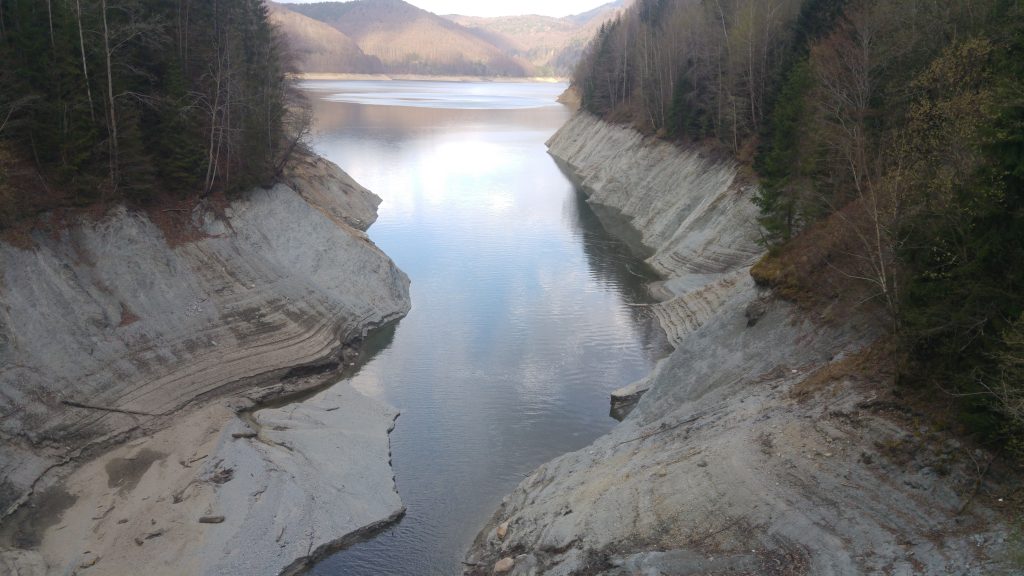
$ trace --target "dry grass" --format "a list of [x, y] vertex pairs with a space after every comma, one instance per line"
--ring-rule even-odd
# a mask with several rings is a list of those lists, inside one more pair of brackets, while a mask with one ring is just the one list
[[51, 237], [58, 237], [66, 227], [69, 216], [99, 218], [109, 209], [109, 204], [97, 201], [86, 202], [78, 195], [44, 177], [31, 162], [15, 156], [4, 143], [0, 142], [0, 241], [24, 249], [31, 249], [35, 245], [33, 234], [40, 232]]
[[29, 250], [33, 248], [34, 244], [31, 234], [34, 226], [28, 222], [16, 222], [16, 223], [0, 228], [0, 242], [4, 243], [23, 250]]
[[[26, 214], [21, 214], [0, 225], [0, 241], [22, 249], [29, 250], [35, 248], [37, 235], [56, 241], [60, 240], [64, 231], [77, 222], [102, 220], [116, 203], [98, 202], [84, 206], [53, 206], [47, 211], [38, 206]], [[141, 207], [132, 207], [143, 212], [154, 225], [158, 227], [171, 247], [177, 247], [209, 237], [193, 222], [192, 213], [197, 203], [196, 197], [184, 199], [165, 197]], [[210, 206], [219, 216], [223, 216], [223, 206], [227, 206], [226, 202], [210, 202]]]
[[195, 223], [193, 219], [193, 212], [197, 203], [197, 198], [186, 198], [182, 199], [167, 199], [147, 205], [143, 210], [152, 223], [160, 230], [168, 244], [173, 248], [192, 243], [207, 237], [207, 235]]
[[871, 282], [872, 272], [865, 269], [869, 259], [854, 227], [860, 225], [853, 223], [866, 217], [857, 203], [852, 203], [843, 209], [811, 225], [783, 246], [771, 251], [751, 269], [751, 274], [759, 285], [772, 287], [779, 296], [808, 311], [819, 314], [822, 320], [833, 323], [843, 323], [858, 318], [868, 318], [884, 327], [892, 327], [892, 318], [877, 284]]
[[892, 384], [895, 380], [898, 353], [893, 339], [887, 338], [878, 341], [872, 345], [852, 354], [818, 368], [792, 387], [789, 392], [789, 396], [801, 402], [809, 400], [832, 385], [844, 381], [869, 379], [873, 382], [884, 382]]
[[[46, 237], [57, 241], [73, 222], [102, 220], [110, 209], [123, 201], [114, 197], [105, 200], [102, 192], [95, 192], [96, 198], [87, 198], [70, 192], [44, 178], [31, 163], [17, 158], [0, 141], [0, 241], [25, 250], [32, 250], [36, 245], [35, 237]], [[153, 195], [144, 205], [129, 205], [134, 209], [142, 211], [160, 229], [171, 246], [175, 247], [207, 237], [193, 222], [192, 213], [201, 200], [198, 193], [186, 194], [165, 192]], [[223, 216], [229, 201], [223, 193], [216, 193], [201, 201], [219, 217]]]
[[767, 254], [753, 266], [750, 273], [758, 285], [774, 288], [775, 293], [787, 300], [796, 303], [806, 300], [803, 296], [798, 277], [791, 258], [787, 258], [781, 251], [774, 251]]
[[160, 230], [171, 247], [178, 247], [211, 237], [196, 222], [193, 216], [198, 208], [212, 213], [214, 217], [225, 222], [230, 229], [230, 222], [226, 215], [231, 203], [230, 195], [222, 191], [215, 191], [204, 197], [197, 192], [188, 194], [174, 193], [167, 193], [155, 196], [145, 206], [139, 207]]

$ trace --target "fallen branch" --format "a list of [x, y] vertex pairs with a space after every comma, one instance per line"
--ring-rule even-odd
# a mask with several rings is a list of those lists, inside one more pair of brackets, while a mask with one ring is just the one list
[[620, 442], [615, 446], [620, 446], [629, 443], [641, 440], [644, 440], [663, 433], [674, 430], [684, 425], [694, 422], [699, 419], [702, 415], [697, 415], [671, 426], [665, 426], [664, 423], [656, 430], [648, 434]]
[[60, 401], [64, 405], [75, 408], [99, 411], [123, 414], [137, 416], [158, 417], [160, 414], [156, 414], [127, 410], [94, 406], [66, 400]]

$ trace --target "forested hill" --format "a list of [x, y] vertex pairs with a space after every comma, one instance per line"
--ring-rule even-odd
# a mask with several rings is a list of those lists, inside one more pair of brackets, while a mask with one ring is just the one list
[[270, 181], [294, 142], [289, 136], [288, 92], [281, 45], [261, 0], [0, 0], [0, 218], [3, 224], [24, 215], [63, 206], [124, 199], [136, 201], [238, 189]]
[[290, 10], [278, 4], [267, 3], [271, 21], [286, 38], [292, 56], [298, 72], [341, 73], [355, 72], [371, 74], [384, 73], [384, 67], [379, 58], [366, 54], [353, 39], [328, 24]]
[[747, 163], [760, 178], [763, 236], [773, 251], [753, 270], [758, 281], [776, 286], [782, 295], [841, 319], [845, 313], [878, 314], [892, 330], [893, 362], [905, 387], [945, 403], [955, 398], [960, 421], [990, 440], [1024, 447], [1024, 6], [1016, 0], [639, 0], [627, 14], [599, 30], [572, 79], [586, 110], [612, 121], [627, 122], [644, 132], [718, 149]]
[[[401, 0], [358, 0], [350, 2], [326, 2], [307, 4], [290, 4], [278, 6], [327, 24], [355, 41], [364, 53], [379, 60], [387, 73], [467, 75], [506, 76], [527, 76], [533, 72], [529, 65], [506, 54], [502, 50], [459, 25]], [[366, 72], [371, 71], [361, 67], [348, 72]], [[290, 37], [297, 35], [293, 29], [285, 28]]]
[[489, 18], [452, 15], [438, 16], [400, 0], [356, 0], [348, 2], [323, 2], [312, 4], [272, 4], [272, 17], [296, 51], [297, 65], [304, 72], [321, 72], [501, 76], [566, 76], [571, 73], [585, 46], [601, 24], [617, 15], [632, 0], [616, 0], [582, 14], [560, 18], [530, 15]]
[[449, 15], [444, 17], [464, 26], [505, 51], [509, 55], [528, 62], [538, 75], [566, 77], [571, 74], [589, 40], [593, 37], [603, 23], [613, 18], [621, 12], [627, 4], [626, 0], [617, 0], [581, 14], [558, 18], [538, 15], [528, 15], [493, 17], [480, 17]]

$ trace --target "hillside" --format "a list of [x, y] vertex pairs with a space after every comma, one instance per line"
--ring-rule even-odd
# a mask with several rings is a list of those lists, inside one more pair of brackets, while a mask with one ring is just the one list
[[583, 109], [548, 142], [550, 152], [573, 177], [591, 205], [606, 208], [648, 252], [648, 264], [664, 278], [651, 288], [663, 301], [650, 308], [675, 348], [648, 376], [612, 395], [633, 411], [605, 437], [535, 469], [504, 499], [465, 557], [466, 574], [764, 574], [792, 576], [866, 574], [1023, 574], [1021, 478], [1024, 455], [1024, 29], [1020, 2], [960, 0], [923, 4], [914, 0], [807, 0], [707, 2], [696, 0], [642, 0], [597, 34], [572, 77]]
[[510, 56], [519, 58], [528, 62], [544, 75], [567, 76], [571, 73], [590, 39], [595, 35], [602, 24], [619, 14], [629, 3], [625, 0], [617, 0], [584, 13], [560, 18], [536, 15], [529, 15], [494, 17], [479, 17], [456, 15], [449, 15], [445, 17], [469, 29], [482, 38], [504, 50]]
[[438, 16], [399, 0], [358, 0], [351, 2], [325, 2], [313, 4], [271, 4], [271, 17], [288, 39], [300, 72], [370, 73], [515, 76], [537, 75], [569, 76], [589, 41], [602, 25], [631, 4], [631, 0], [617, 0], [581, 14], [558, 18], [535, 15], [510, 16], [490, 18], [455, 15]]
[[[358, 0], [351, 2], [332, 2], [287, 5], [289, 10], [324, 23], [355, 41], [364, 53], [380, 60], [386, 73], [479, 75], [492, 76], [526, 76], [534, 74], [531, 66], [509, 55], [483, 38], [458, 24], [399, 0]], [[299, 38], [298, 45], [319, 45], [330, 41], [321, 38], [319, 30], [298, 27], [285, 30], [291, 38]], [[321, 61], [328, 56], [319, 50], [314, 61]], [[302, 67], [311, 71], [311, 62], [305, 62]], [[372, 70], [359, 68], [346, 71], [365, 72]], [[314, 37], [308, 39], [306, 34], [312, 32]]]
[[1020, 478], [997, 458], [1001, 447], [981, 448], [956, 437], [946, 423], [930, 421], [921, 404], [892, 382], [883, 346], [871, 345], [884, 329], [864, 315], [840, 316], [850, 310], [831, 309], [828, 317], [802, 309], [753, 281], [749, 266], [768, 250], [761, 244], [753, 198], [758, 192], [739, 163], [698, 144], [678, 146], [581, 112], [548, 141], [549, 151], [571, 175], [588, 201], [647, 253], [647, 263], [663, 278], [650, 287], [661, 301], [649, 307], [675, 348], [648, 376], [614, 394], [627, 416], [617, 427], [587, 446], [534, 469], [501, 503], [465, 557], [466, 575], [511, 574], [621, 576], [644, 574], [807, 576], [910, 574], [981, 576], [1022, 573], [1006, 556], [1021, 540], [1008, 534]]
[[366, 55], [353, 39], [331, 26], [288, 9], [278, 4], [268, 4], [270, 20], [288, 39], [295, 65], [300, 72], [347, 72], [378, 73], [383, 72], [383, 65], [377, 57]]
[[769, 12], [750, 0], [716, 16], [686, 0], [640, 3], [596, 37], [573, 78], [585, 110], [613, 121], [626, 121], [645, 132], [712, 146], [757, 170], [762, 187], [756, 199], [765, 241], [776, 249], [754, 271], [758, 280], [811, 309], [838, 305], [883, 318], [899, 351], [894, 361], [902, 383], [914, 390], [930, 390], [957, 423], [990, 443], [1024, 446], [1024, 389], [1020, 375], [1024, 306], [1024, 163], [1021, 152], [1023, 23], [1020, 3], [955, 1], [923, 8], [914, 1], [849, 3], [837, 0], [788, 0]]

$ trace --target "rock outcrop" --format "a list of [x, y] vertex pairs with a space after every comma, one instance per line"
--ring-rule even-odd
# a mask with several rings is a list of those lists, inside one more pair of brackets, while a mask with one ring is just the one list
[[654, 288], [667, 299], [656, 312], [676, 348], [644, 381], [620, 393], [634, 398], [648, 389], [622, 424], [590, 446], [541, 466], [508, 496], [467, 555], [467, 573], [485, 575], [508, 567], [507, 558], [515, 559], [509, 574], [605, 575], [664, 574], [850, 575], [855, 574], [994, 574], [1001, 568], [999, 554], [1007, 533], [993, 502], [976, 499], [977, 467], [988, 455], [964, 450], [937, 431], [925, 429], [878, 381], [863, 376], [866, 351], [879, 332], [867, 321], [823, 322], [761, 291], [748, 276], [748, 266], [759, 256], [750, 187], [739, 182], [735, 165], [643, 137], [635, 132], [580, 113], [549, 142], [552, 153], [570, 169], [600, 213], [608, 213], [648, 253], [650, 264], [667, 278]]
[[[685, 150], [663, 141], [646, 138], [634, 130], [608, 124], [585, 112], [577, 115], [547, 142], [552, 154], [569, 168], [570, 174], [582, 187], [590, 203], [621, 215], [625, 229], [614, 230], [625, 236], [635, 235], [639, 248], [652, 254], [648, 261], [658, 273], [679, 283], [685, 280], [691, 285], [708, 284], [701, 276], [727, 273], [756, 262], [763, 250], [757, 243], [756, 207], [750, 202], [755, 186], [742, 182], [734, 161], [714, 158], [697, 150]], [[674, 292], [681, 292], [687, 286], [679, 285]]]
[[[248, 473], [232, 483], [259, 483], [237, 492], [224, 523], [209, 525], [218, 534], [239, 533], [240, 511], [248, 509], [264, 520], [283, 514], [254, 506], [253, 493], [273, 494], [273, 507], [308, 508], [318, 535], [301, 539], [287, 530], [270, 538], [273, 556], [294, 555], [284, 563], [310, 556], [346, 533], [401, 514], [390, 471], [387, 435], [396, 417], [392, 410], [355, 394], [333, 400], [336, 410], [319, 414], [258, 412], [254, 420], [272, 419], [290, 430], [260, 433], [267, 445], [221, 432], [241, 424], [234, 414], [263, 401], [317, 386], [341, 371], [344, 359], [370, 330], [401, 318], [409, 309], [408, 279], [363, 233], [375, 219], [379, 199], [327, 161], [310, 157], [299, 161], [281, 185], [249, 192], [216, 213], [208, 206], [196, 207], [191, 216], [199, 235], [177, 244], [145, 215], [119, 207], [97, 221], [72, 225], [53, 234], [35, 234], [30, 250], [0, 243], [0, 511], [5, 516], [87, 459], [135, 437], [152, 435], [181, 423], [183, 415], [228, 398], [189, 450], [226, 434], [225, 444], [251, 445], [251, 450], [208, 450], [206, 463], [229, 462]], [[295, 487], [288, 458], [298, 467], [327, 456], [324, 439], [311, 439], [313, 427], [332, 430], [328, 476], [349, 457], [364, 468], [365, 478], [340, 477]], [[345, 482], [345, 497], [355, 507], [344, 514], [331, 499], [342, 491], [334, 482]], [[181, 456], [186, 477], [204, 466]]]
[[[347, 384], [340, 384], [303, 403], [254, 413], [252, 425], [259, 430], [256, 440], [236, 439], [235, 430], [249, 430], [248, 424], [238, 421], [223, 433], [215, 456], [204, 472], [207, 478], [226, 468], [233, 471], [234, 481], [216, 490], [211, 510], [230, 515], [222, 528], [209, 533], [203, 544], [201, 574], [225, 576], [292, 573], [332, 551], [397, 520], [405, 511], [393, 482], [388, 436], [398, 415], [394, 409], [363, 395]], [[263, 548], [268, 545], [275, 549], [270, 554]]]
[[673, 345], [677, 344], [722, 309], [731, 296], [752, 286], [748, 269], [764, 253], [757, 236], [757, 210], [751, 201], [755, 187], [741, 180], [736, 162], [712, 157], [695, 149], [686, 150], [662, 141], [647, 138], [633, 130], [608, 124], [586, 113], [578, 114], [548, 142], [551, 152], [588, 196], [588, 200], [607, 227], [630, 243], [664, 279], [651, 288], [663, 301], [652, 310]]

